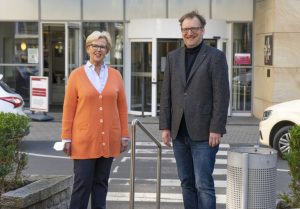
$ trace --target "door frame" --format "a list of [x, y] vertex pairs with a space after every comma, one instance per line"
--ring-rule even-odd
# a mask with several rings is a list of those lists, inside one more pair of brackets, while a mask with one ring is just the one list
[[129, 39], [129, 44], [128, 50], [129, 58], [128, 63], [130, 67], [128, 68], [131, 69], [131, 44], [135, 42], [148, 42], [152, 44], [152, 58], [151, 62], [152, 66], [151, 73], [151, 81], [152, 79], [151, 86], [151, 112], [146, 112], [142, 113], [142, 111], [131, 110], [131, 86], [131, 82], [132, 70], [128, 71], [128, 75], [126, 80], [125, 82], [130, 88], [127, 89], [130, 89], [130, 90], [128, 93], [128, 112], [129, 114], [140, 115], [147, 115], [156, 116], [156, 108], [157, 110], [156, 103], [156, 82], [155, 84], [156, 78], [156, 63], [154, 60], [154, 56], [156, 56], [156, 46], [153, 46], [157, 43], [152, 39], [147, 38], [145, 39]]

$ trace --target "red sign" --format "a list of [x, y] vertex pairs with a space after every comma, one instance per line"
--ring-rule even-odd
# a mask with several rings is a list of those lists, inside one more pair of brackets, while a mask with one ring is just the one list
[[236, 53], [234, 57], [234, 65], [251, 65], [251, 54], [249, 53]]
[[48, 112], [48, 77], [31, 76], [30, 83], [30, 110], [36, 111], [47, 112]]
[[35, 96], [41, 96], [46, 97], [46, 89], [36, 88], [32, 88], [32, 95]]

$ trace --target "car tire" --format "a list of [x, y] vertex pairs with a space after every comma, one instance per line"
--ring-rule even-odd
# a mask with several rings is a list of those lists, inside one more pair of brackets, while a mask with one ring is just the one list
[[284, 155], [288, 152], [290, 148], [289, 145], [290, 136], [288, 132], [289, 130], [292, 126], [285, 126], [281, 128], [275, 133], [275, 134], [273, 142], [273, 148], [277, 150], [278, 151], [278, 155], [283, 159]]

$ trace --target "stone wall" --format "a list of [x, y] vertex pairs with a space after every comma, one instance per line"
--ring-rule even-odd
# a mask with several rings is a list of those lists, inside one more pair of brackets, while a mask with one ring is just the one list
[[12, 191], [2, 194], [0, 201], [0, 209], [68, 209], [71, 194], [72, 180], [72, 176], [47, 176], [49, 177], [44, 177], [16, 190]]
[[[300, 51], [300, 1], [290, 0], [255, 0], [255, 4], [254, 39], [254, 54], [255, 58], [253, 92], [253, 115], [259, 118], [261, 118], [264, 109], [269, 106], [278, 103], [296, 99], [299, 99], [300, 91], [300, 61], [299, 57]], [[265, 54], [267, 49], [266, 44], [266, 36], [272, 36], [273, 41], [271, 53], [272, 55], [272, 62], [266, 64], [265, 59]]]

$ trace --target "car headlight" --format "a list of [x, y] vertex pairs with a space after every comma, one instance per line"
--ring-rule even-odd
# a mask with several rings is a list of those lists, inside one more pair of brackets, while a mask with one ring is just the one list
[[268, 111], [264, 111], [262, 118], [262, 120], [265, 120], [269, 118], [272, 112], [272, 110], [266, 110]]

